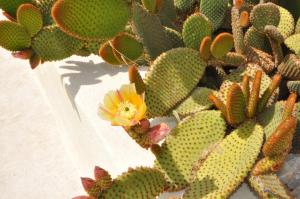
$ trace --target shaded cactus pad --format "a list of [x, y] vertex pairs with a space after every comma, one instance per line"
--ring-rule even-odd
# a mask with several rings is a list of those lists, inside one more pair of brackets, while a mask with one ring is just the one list
[[32, 43], [32, 47], [36, 54], [40, 56], [42, 60], [47, 61], [53, 61], [63, 59], [68, 57], [80, 50], [83, 46], [84, 44], [83, 42], [68, 35], [61, 31], [59, 28], [55, 27], [45, 27], [44, 29], [37, 34], [34, 38]]
[[166, 115], [170, 110], [170, 109], [174, 107], [181, 101], [188, 96], [189, 93], [194, 89], [204, 73], [205, 72], [206, 64], [199, 56], [199, 52], [191, 49], [185, 48], [177, 48], [166, 52], [159, 56], [154, 62], [149, 71], [146, 75], [145, 81], [146, 87], [146, 94], [145, 98], [147, 106], [147, 110], [150, 117], [154, 117]]
[[22, 4], [27, 3], [33, 3], [33, 0], [0, 0], [0, 8], [9, 14], [13, 17], [15, 17], [18, 7]]

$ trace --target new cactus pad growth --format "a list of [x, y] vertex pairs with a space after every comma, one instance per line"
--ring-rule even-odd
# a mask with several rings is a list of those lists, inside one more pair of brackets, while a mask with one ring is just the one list
[[[126, 0], [0, 0], [0, 6], [8, 20], [0, 20], [0, 46], [11, 52], [14, 57], [27, 60], [33, 69], [44, 62], [62, 60], [73, 55], [82, 56], [96, 55], [110, 66], [128, 67], [129, 84], [107, 93], [98, 110], [99, 116], [113, 125], [118, 126], [144, 150], [148, 150], [155, 158], [152, 168], [146, 167], [129, 168], [126, 172], [113, 179], [108, 172], [99, 167], [95, 167], [95, 179], [82, 178], [82, 183], [87, 195], [75, 197], [76, 199], [154, 199], [166, 191], [170, 192], [184, 190], [182, 198], [200, 199], [205, 198], [218, 199], [229, 198], [242, 183], [247, 183], [260, 199], [276, 198], [285, 199], [300, 198], [277, 176], [290, 156], [300, 153], [300, 115], [298, 97], [300, 93], [300, 13], [298, 0], [285, 1], [281, 0], [264, 1], [252, 0]], [[154, 125], [152, 120], [160, 117], [170, 117], [178, 121], [173, 129], [163, 122]], [[149, 67], [145, 75], [139, 74], [140, 66]]]

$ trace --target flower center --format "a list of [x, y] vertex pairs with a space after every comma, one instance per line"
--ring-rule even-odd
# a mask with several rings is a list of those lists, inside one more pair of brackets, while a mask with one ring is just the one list
[[128, 119], [131, 119], [136, 115], [137, 111], [136, 106], [133, 104], [127, 101], [123, 102], [122, 102], [119, 104], [117, 114]]

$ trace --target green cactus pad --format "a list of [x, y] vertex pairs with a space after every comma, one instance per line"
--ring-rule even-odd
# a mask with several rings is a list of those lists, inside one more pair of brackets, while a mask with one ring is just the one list
[[156, 14], [159, 18], [162, 24], [162, 25], [167, 26], [169, 27], [174, 28], [174, 24], [173, 23], [176, 19], [176, 11], [174, 3], [174, 0], [160, 0], [160, 3], [161, 5]]
[[54, 61], [63, 59], [68, 57], [79, 51], [83, 46], [84, 44], [83, 42], [68, 35], [63, 32], [57, 27], [49, 27], [51, 26], [43, 28], [33, 39], [32, 42], [32, 47], [36, 54], [44, 61]]
[[264, 128], [264, 134], [265, 134], [267, 139], [270, 137], [282, 121], [283, 113], [284, 113], [285, 103], [284, 101], [280, 101], [264, 110], [258, 117], [258, 121]]
[[57, 0], [38, 0], [34, 3], [41, 12], [43, 16], [43, 21], [44, 25], [49, 25], [53, 24], [53, 20], [51, 14], [51, 8], [52, 8], [54, 4]]
[[284, 42], [287, 47], [298, 55], [300, 56], [300, 34], [295, 34], [291, 36], [286, 39], [285, 42]]
[[177, 107], [174, 111], [183, 117], [197, 112], [209, 109], [211, 106], [212, 108], [212, 103], [208, 100], [208, 96], [213, 90], [207, 88], [201, 87], [197, 88], [196, 88], [190, 96]]
[[42, 28], [43, 24], [42, 14], [41, 14], [40, 10], [31, 4], [23, 4], [18, 8], [17, 15], [17, 19], [18, 23], [24, 26], [31, 37], [32, 37], [38, 33]]
[[144, 47], [146, 51], [152, 60], [156, 59], [160, 54], [172, 48], [172, 45], [170, 41], [169, 41], [164, 28], [161, 24], [160, 20], [159, 19], [156, 15], [149, 13], [137, 3], [133, 3], [133, 12], [132, 16], [133, 24], [133, 29], [143, 44]]
[[270, 53], [271, 52], [271, 48], [268, 39], [265, 34], [258, 32], [252, 25], [247, 31], [245, 35], [245, 36], [244, 40], [246, 45], [263, 51], [266, 52]]
[[197, 0], [174, 0], [174, 4], [177, 10], [178, 9], [180, 11], [184, 12], [190, 10], [193, 6], [196, 1]]
[[124, 0], [100, 0], [88, 0], [90, 1], [82, 0], [57, 0], [52, 9], [52, 16], [54, 20], [61, 29], [65, 32], [73, 36], [81, 39], [94, 40], [108, 39], [113, 37], [120, 32], [124, 30], [129, 18], [129, 10], [127, 5]]
[[14, 22], [6, 21], [0, 21], [0, 46], [10, 51], [16, 51], [23, 50], [26, 48], [30, 47], [31, 43], [31, 39], [25, 28], [19, 24]]
[[199, 52], [191, 49], [185, 48], [177, 48], [166, 52], [159, 56], [154, 62], [149, 71], [146, 75], [145, 81], [146, 87], [145, 99], [147, 106], [147, 110], [150, 117], [154, 117], [166, 115], [170, 110], [185, 98], [187, 97], [190, 92], [194, 89], [204, 73], [205, 72], [206, 64], [199, 56]]
[[177, 31], [173, 29], [167, 27], [163, 27], [165, 28], [165, 32], [168, 39], [171, 43], [173, 49], [174, 48], [184, 47], [183, 39], [181, 33], [180, 33]]
[[278, 6], [280, 14], [280, 19], [279, 23], [277, 27], [280, 32], [283, 36], [285, 38], [286, 38], [293, 34], [294, 32], [295, 25], [295, 21], [292, 15], [289, 11], [282, 7]]
[[16, 15], [17, 10], [20, 5], [26, 3], [33, 3], [33, 0], [0, 0], [0, 9], [4, 10], [6, 12], [13, 17], [17, 16]]
[[104, 61], [112, 65], [119, 65], [123, 64], [123, 61], [118, 59], [116, 56], [116, 52], [115, 54], [114, 50], [109, 43], [109, 42], [105, 43], [101, 46], [101, 47], [99, 51], [99, 55], [101, 56]]
[[114, 48], [116, 52], [116, 56], [121, 60], [125, 59], [127, 64], [129, 64], [141, 57], [144, 51], [143, 52], [143, 47], [141, 43], [140, 43], [131, 35], [124, 33], [115, 37], [111, 43], [112, 43], [112, 47]]
[[99, 55], [99, 50], [101, 46], [104, 42], [102, 41], [98, 42], [100, 41], [88, 41], [90, 42], [86, 42], [85, 47], [89, 52], [95, 54], [95, 55]]
[[279, 25], [280, 19], [280, 11], [277, 5], [276, 5], [272, 3], [266, 3], [262, 4], [259, 4], [254, 7], [252, 11], [250, 16], [250, 20], [254, 27], [259, 31], [263, 32], [266, 25], [273, 25], [277, 27]]
[[223, 57], [233, 48], [234, 44], [233, 37], [231, 34], [227, 33], [221, 33], [215, 38], [211, 45], [211, 47], [210, 49], [213, 56], [218, 59]]
[[289, 79], [290, 80], [300, 80], [300, 58], [297, 56], [293, 54], [289, 54], [291, 55], [286, 56], [283, 61], [278, 67], [278, 70], [281, 75]]
[[253, 189], [257, 192], [260, 197], [260, 198], [267, 199], [277, 198], [284, 199], [292, 199], [292, 197], [288, 190], [283, 184], [277, 176], [276, 174], [265, 174], [267, 175], [263, 175], [255, 176], [251, 175], [249, 178], [249, 183]]
[[197, 172], [197, 176], [194, 182], [193, 181], [183, 197], [185, 199], [192, 199], [199, 198], [203, 199], [208, 198], [227, 198], [242, 182], [252, 168], [260, 152], [263, 141], [263, 128], [259, 125], [251, 121], [249, 121], [244, 123], [235, 130], [220, 143], [212, 153], [211, 153]]
[[212, 22], [213, 26], [213, 30], [217, 30], [222, 24], [225, 16], [226, 16], [227, 9], [229, 1], [227, 0], [201, 0], [200, 5], [200, 12], [207, 17]]
[[212, 27], [211, 23], [208, 19], [208, 18], [203, 15], [199, 13], [196, 13], [187, 18], [185, 22], [184, 22], [182, 34], [184, 43], [185, 43], [186, 47], [193, 48], [198, 50], [201, 42], [204, 37], [209, 36], [212, 34]]
[[278, 0], [280, 6], [281, 6], [285, 8], [291, 12], [294, 17], [294, 19], [298, 19], [300, 16], [299, 9], [300, 11], [300, 1], [296, 0]]
[[112, 186], [101, 195], [100, 194], [99, 199], [115, 199], [119, 198], [126, 199], [130, 199], [137, 198], [135, 199], [147, 198], [151, 199], [154, 198], [163, 192], [165, 185], [165, 181], [164, 177], [162, 173], [155, 169], [141, 167], [136, 169], [131, 169], [114, 180]]
[[226, 124], [222, 117], [221, 113], [218, 111], [203, 111], [185, 119], [174, 129], [163, 144], [160, 150], [156, 155], [157, 159], [154, 165], [166, 174], [170, 183], [170, 189], [181, 189], [186, 187], [192, 178], [191, 173], [193, 166], [207, 149], [218, 142], [221, 141], [225, 134]]

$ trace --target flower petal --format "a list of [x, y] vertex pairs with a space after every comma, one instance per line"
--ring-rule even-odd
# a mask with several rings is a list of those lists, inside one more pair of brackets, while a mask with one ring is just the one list
[[118, 105], [120, 102], [120, 100], [116, 92], [114, 91], [109, 91], [104, 97], [104, 104], [105, 108], [111, 111], [116, 111], [118, 107]]
[[109, 120], [110, 121], [114, 116], [115, 115], [104, 107], [102, 106], [104, 105], [100, 105], [98, 110], [98, 114], [101, 118], [105, 120]]
[[129, 119], [117, 116], [115, 117], [111, 120], [113, 126], [131, 126], [131, 121]]

